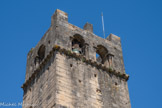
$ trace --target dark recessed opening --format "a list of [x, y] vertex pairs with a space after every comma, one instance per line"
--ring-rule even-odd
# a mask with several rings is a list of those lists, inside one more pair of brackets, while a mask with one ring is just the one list
[[48, 100], [53, 96], [51, 94], [45, 99]]
[[42, 60], [43, 60], [45, 56], [45, 52], [46, 48], [44, 45], [41, 45], [37, 53], [39, 55], [35, 58], [39, 60], [37, 60], [39, 64]]
[[54, 108], [56, 105], [56, 103], [54, 103], [54, 105], [50, 108]]
[[50, 40], [49, 39], [48, 44], [50, 44]]
[[97, 77], [97, 74], [94, 74], [94, 77]]
[[79, 80], [79, 83], [81, 83], [81, 80]]
[[116, 87], [118, 85], [116, 81], [115, 83]]
[[72, 64], [70, 64], [70, 67], [72, 67]]
[[96, 89], [96, 92], [101, 94], [101, 90], [100, 89]]
[[49, 67], [46, 69], [49, 70]]

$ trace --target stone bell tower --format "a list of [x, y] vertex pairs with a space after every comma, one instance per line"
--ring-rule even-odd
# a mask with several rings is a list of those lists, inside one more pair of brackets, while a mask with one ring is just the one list
[[23, 108], [131, 108], [127, 83], [129, 76], [125, 73], [120, 37], [113, 34], [111, 34], [105, 39], [98, 36], [93, 33], [93, 28], [92, 24], [86, 23], [83, 29], [77, 27], [69, 23], [68, 22], [68, 14], [60, 10], [56, 10], [52, 18], [50, 27], [36, 46], [29, 51], [27, 58], [26, 75], [25, 82], [22, 86], [24, 91], [23, 100]]

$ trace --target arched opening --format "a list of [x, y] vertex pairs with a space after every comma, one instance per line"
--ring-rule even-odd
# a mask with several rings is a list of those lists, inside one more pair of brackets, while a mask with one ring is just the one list
[[107, 65], [108, 65], [108, 51], [104, 46], [100, 45], [98, 45], [96, 51], [96, 61], [102, 64]]
[[85, 55], [85, 42], [82, 36], [78, 34], [77, 34], [73, 36], [72, 43], [72, 51], [78, 54], [82, 54]]
[[37, 57], [36, 55], [34, 62], [36, 67], [36, 69], [44, 58], [45, 56], [45, 46], [43, 45], [41, 45], [37, 53]]
[[43, 45], [41, 45], [38, 51], [38, 56], [40, 60], [40, 62], [44, 59], [45, 53], [45, 46]]

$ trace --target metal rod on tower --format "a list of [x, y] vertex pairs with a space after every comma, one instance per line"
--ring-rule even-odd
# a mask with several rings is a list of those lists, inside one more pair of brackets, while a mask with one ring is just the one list
[[103, 12], [101, 13], [102, 19], [102, 24], [103, 30], [104, 40], [105, 38], [105, 34], [104, 25]]

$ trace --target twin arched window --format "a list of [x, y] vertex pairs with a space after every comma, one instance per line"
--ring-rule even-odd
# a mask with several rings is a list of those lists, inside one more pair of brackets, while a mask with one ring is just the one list
[[[113, 55], [109, 54], [108, 49], [101, 45], [97, 45], [96, 52], [96, 61], [109, 67], [113, 67]], [[81, 35], [77, 34], [75, 34], [72, 39], [72, 51], [79, 54], [85, 55], [87, 53], [86, 50], [87, 49], [85, 43], [85, 41]], [[44, 58], [45, 56], [45, 52], [46, 48], [45, 45], [41, 45], [39, 48], [38, 53], [37, 51], [37, 56], [35, 58], [35, 62], [34, 60], [36, 67], [37, 67]]]
[[[97, 45], [96, 52], [96, 61], [102, 64], [104, 64], [104, 65], [109, 67], [113, 67], [113, 55], [109, 54], [108, 50], [102, 45]], [[75, 34], [72, 38], [71, 45], [72, 43], [72, 51], [78, 54], [81, 54], [86, 56], [88, 53], [88, 47], [86, 47], [85, 41], [81, 35], [77, 34]]]

